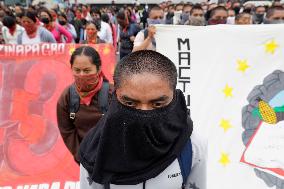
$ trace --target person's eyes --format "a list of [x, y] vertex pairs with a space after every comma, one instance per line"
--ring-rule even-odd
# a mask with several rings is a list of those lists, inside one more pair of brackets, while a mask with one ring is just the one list
[[80, 73], [80, 69], [74, 69], [74, 71], [77, 75], [78, 74]]
[[129, 107], [135, 107], [136, 105], [136, 103], [132, 101], [123, 101], [123, 104]]
[[84, 74], [85, 73], [87, 74], [91, 72], [91, 70], [84, 70]]
[[165, 106], [165, 102], [155, 102], [152, 104], [153, 108], [160, 108]]

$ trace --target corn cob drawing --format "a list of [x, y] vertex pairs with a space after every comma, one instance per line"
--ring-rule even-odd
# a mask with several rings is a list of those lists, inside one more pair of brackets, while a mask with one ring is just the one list
[[280, 107], [274, 107], [276, 108], [271, 107], [268, 103], [263, 100], [259, 98], [258, 101], [258, 108], [255, 108], [253, 111], [253, 115], [257, 116], [262, 120], [267, 123], [271, 124], [275, 124], [283, 120], [284, 108], [284, 106]]

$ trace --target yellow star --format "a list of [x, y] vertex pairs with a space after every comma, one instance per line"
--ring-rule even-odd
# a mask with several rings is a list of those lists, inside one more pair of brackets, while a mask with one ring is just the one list
[[230, 162], [229, 155], [225, 153], [222, 152], [221, 155], [219, 162], [221, 164], [224, 166], [227, 166]]
[[71, 45], [73, 46], [70, 46], [69, 51], [70, 55], [72, 55], [76, 48], [75, 49], [75, 45]]
[[225, 93], [225, 97], [231, 97], [234, 95], [232, 94], [233, 88], [229, 86], [228, 85], [227, 83], [224, 89], [223, 90], [224, 95]]
[[110, 48], [109, 47], [105, 47], [103, 50], [103, 54], [106, 55], [108, 55], [110, 52]]
[[237, 60], [238, 68], [237, 67], [238, 71], [240, 71], [244, 73], [246, 70], [247, 69], [250, 67], [248, 64], [247, 60]]
[[263, 45], [265, 45], [265, 49], [266, 53], [269, 53], [274, 54], [276, 50], [276, 48], [280, 47], [279, 46], [274, 39], [270, 41], [268, 41], [268, 42]]
[[225, 132], [229, 129], [233, 127], [232, 126], [229, 120], [223, 119], [220, 121], [220, 127], [224, 129], [224, 133]]

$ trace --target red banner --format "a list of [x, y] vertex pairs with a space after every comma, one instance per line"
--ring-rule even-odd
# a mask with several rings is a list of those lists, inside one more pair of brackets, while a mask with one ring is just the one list
[[[0, 188], [10, 189], [14, 188], [19, 189], [34, 189], [39, 188], [44, 189], [79, 188], [77, 181], [79, 180], [79, 167], [74, 161], [72, 156], [65, 146], [57, 127], [56, 108], [57, 101], [63, 91], [73, 80], [69, 62], [70, 56], [76, 47], [75, 45], [57, 44], [42, 44], [40, 45], [18, 45], [14, 46], [4, 45], [0, 45]], [[101, 56], [102, 62], [102, 69], [106, 77], [112, 82], [112, 77], [116, 61], [113, 47], [107, 44], [93, 45]]]

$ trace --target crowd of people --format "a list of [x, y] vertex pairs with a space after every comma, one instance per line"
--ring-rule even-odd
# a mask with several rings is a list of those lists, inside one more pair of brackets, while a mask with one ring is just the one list
[[205, 2], [200, 4], [184, 3], [173, 5], [170, 1], [151, 6], [124, 6], [120, 8], [113, 6], [99, 8], [91, 5], [76, 5], [63, 9], [56, 8], [48, 9], [42, 5], [32, 6], [26, 9], [18, 5], [11, 7], [0, 7], [0, 44], [74, 43], [87, 44], [107, 43], [113, 45], [121, 59], [114, 70], [114, 87], [107, 81], [102, 72], [100, 55], [93, 47], [86, 45], [77, 48], [71, 56], [70, 63], [75, 82], [62, 92], [57, 104], [57, 120], [60, 133], [66, 146], [80, 166], [80, 186], [85, 189], [136, 188], [195, 188], [206, 189], [206, 160], [207, 146], [195, 130], [188, 111], [183, 94], [177, 87], [177, 70], [173, 62], [162, 54], [155, 52], [156, 46], [155, 36], [157, 24], [180, 25], [190, 25], [203, 27], [207, 25], [226, 24], [246, 25], [251, 24], [284, 24], [284, 5], [277, 1], [268, 6], [232, 1], [218, 4]]
[[270, 6], [264, 4], [256, 6], [252, 3], [242, 3], [238, 0], [234, 0], [223, 3], [215, 3], [203, 2], [199, 4], [186, 3], [172, 4], [171, 1], [163, 2], [157, 5], [149, 6], [124, 6], [120, 7], [112, 5], [98, 8], [96, 5], [75, 5], [65, 8], [56, 7], [52, 9], [48, 9], [42, 4], [25, 8], [18, 5], [6, 7], [1, 5], [0, 10], [0, 44], [32, 44], [44, 42], [53, 43], [76, 43], [87, 44], [108, 43], [112, 44], [120, 55], [121, 58], [133, 51], [145, 49], [155, 50], [155, 41], [154, 37], [156, 30], [154, 24], [177, 24], [199, 26], [222, 24], [236, 24], [240, 25], [249, 24], [284, 24], [284, 4], [277, 0], [272, 2]]

